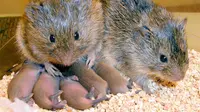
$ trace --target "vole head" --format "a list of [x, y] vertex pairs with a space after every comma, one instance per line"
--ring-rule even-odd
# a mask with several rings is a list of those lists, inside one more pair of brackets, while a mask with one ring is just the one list
[[26, 48], [30, 50], [30, 54], [37, 60], [41, 62], [52, 62], [58, 64], [66, 65], [70, 65], [79, 58], [84, 55], [88, 52], [95, 48], [96, 45], [99, 41], [101, 39], [99, 35], [100, 35], [103, 29], [103, 23], [101, 5], [94, 0], [84, 0], [86, 1], [78, 0], [40, 0], [32, 2], [26, 7], [25, 19], [26, 28], [24, 28], [26, 33], [25, 36], [25, 40]]
[[136, 41], [141, 49], [140, 53], [138, 53], [143, 55], [138, 56], [140, 59], [141, 66], [148, 70], [149, 73], [158, 77], [169, 80], [170, 81], [178, 81], [184, 78], [186, 70], [188, 69], [188, 57], [187, 42], [185, 36], [185, 25], [187, 20], [185, 19], [181, 21], [175, 20], [172, 17], [165, 9], [161, 8], [155, 6], [152, 12], [143, 15], [144, 20], [143, 18], [141, 25], [140, 32], [141, 35], [137, 38], [136, 37]]

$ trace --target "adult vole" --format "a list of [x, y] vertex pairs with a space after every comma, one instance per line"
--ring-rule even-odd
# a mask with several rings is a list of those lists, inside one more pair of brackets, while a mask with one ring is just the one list
[[34, 0], [27, 5], [26, 10], [23, 16], [18, 25], [17, 32], [17, 43], [24, 56], [30, 60], [37, 63], [44, 64], [47, 71], [52, 75], [62, 75], [57, 68], [50, 63], [60, 64], [66, 66], [68, 66], [84, 55], [89, 54], [89, 55], [93, 53], [93, 51], [98, 49], [102, 39], [103, 27], [104, 27], [103, 22], [103, 13], [102, 9], [101, 4], [98, 0], [84, 0], [86, 1], [78, 0]]
[[106, 37], [103, 44], [103, 48], [102, 53], [104, 62], [113, 66], [114, 66], [125, 75], [130, 77], [133, 81], [140, 85], [143, 89], [149, 93], [155, 92], [149, 88], [151, 80], [151, 78], [158, 77], [173, 82], [178, 81], [183, 79], [188, 68], [188, 58], [187, 43], [185, 35], [185, 25], [187, 21], [186, 19], [180, 21], [174, 18], [171, 13], [170, 13], [163, 8], [154, 4], [151, 0], [110, 0], [108, 1], [102, 0], [104, 5], [105, 18], [106, 30]]

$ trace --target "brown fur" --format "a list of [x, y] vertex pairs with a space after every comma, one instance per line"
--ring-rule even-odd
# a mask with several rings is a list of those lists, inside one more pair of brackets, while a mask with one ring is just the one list
[[[88, 53], [92, 53], [95, 50], [99, 50], [101, 43], [103, 34], [103, 13], [102, 9], [101, 4], [98, 0], [85, 0], [87, 1], [78, 0], [74, 1], [75, 0], [36, 0], [31, 2], [27, 5], [25, 13], [18, 25], [17, 32], [17, 43], [24, 56], [30, 60], [39, 63], [48, 65], [47, 71], [51, 73], [53, 66], [48, 63], [54, 63], [69, 66], [79, 58]], [[76, 31], [79, 35], [78, 40], [75, 40]], [[52, 34], [55, 38], [55, 42], [52, 42], [51, 37]]]
[[[151, 0], [109, 0], [109, 6], [104, 9], [107, 13], [105, 18], [106, 28], [106, 36], [103, 44], [102, 51], [103, 57], [104, 62], [113, 66], [117, 68], [121, 72], [125, 75], [130, 77], [133, 81], [140, 85], [143, 89], [149, 93], [154, 92], [148, 87], [151, 83], [152, 77], [157, 77], [174, 82], [181, 80], [184, 78], [186, 71], [188, 67], [188, 60], [187, 41], [185, 37], [185, 28], [186, 20], [180, 21], [176, 19], [168, 12], [163, 8], [154, 4]], [[162, 59], [167, 62], [162, 62], [161, 59]]]

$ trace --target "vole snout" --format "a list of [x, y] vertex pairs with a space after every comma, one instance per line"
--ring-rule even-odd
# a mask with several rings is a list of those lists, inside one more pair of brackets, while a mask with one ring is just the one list
[[176, 82], [176, 81], [180, 81], [180, 80], [184, 79], [185, 75], [186, 74], [181, 71], [179, 71], [181, 70], [175, 67], [173, 68], [172, 69], [172, 76], [170, 77], [171, 81]]

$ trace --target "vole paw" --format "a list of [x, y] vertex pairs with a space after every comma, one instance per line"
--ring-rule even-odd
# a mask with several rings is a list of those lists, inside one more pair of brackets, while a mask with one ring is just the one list
[[44, 63], [46, 71], [54, 77], [57, 76], [64, 77], [62, 74], [56, 67], [49, 63]]
[[88, 54], [88, 57], [86, 62], [86, 66], [89, 68], [91, 68], [94, 64], [96, 58], [95, 53], [92, 53]]
[[58, 92], [48, 98], [53, 102], [58, 102], [56, 101], [58, 97], [59, 96], [63, 93], [63, 92], [64, 91], [60, 90]]
[[95, 91], [94, 93], [95, 89], [96, 88], [92, 87], [88, 94], [86, 96], [87, 99], [91, 99], [94, 98], [94, 95]]
[[131, 79], [138, 84], [147, 94], [152, 94], [156, 92], [157, 89], [158, 91], [159, 86], [155, 83], [157, 82], [155, 82], [151, 79], [145, 75], [141, 75], [137, 76], [135, 79]]
[[151, 94], [155, 93], [158, 89], [159, 87], [153, 80], [149, 79], [142, 85], [142, 88], [146, 93]]
[[130, 79], [128, 81], [127, 87], [129, 90], [133, 89], [133, 81], [134, 80]]
[[63, 109], [67, 103], [67, 102], [68, 101], [64, 100], [57, 103], [58, 104], [53, 104], [53, 110], [59, 109]]
[[28, 103], [32, 97], [33, 95], [33, 94], [32, 92], [29, 96], [21, 98], [19, 99], [21, 100]]

